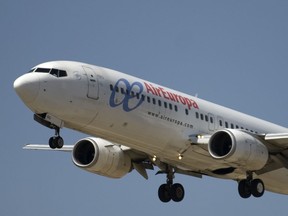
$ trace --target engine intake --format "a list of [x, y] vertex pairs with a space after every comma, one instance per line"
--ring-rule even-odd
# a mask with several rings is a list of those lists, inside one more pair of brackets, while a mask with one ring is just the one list
[[87, 171], [108, 177], [113, 178], [120, 178], [122, 177], [131, 171], [132, 167], [131, 159], [119, 146], [109, 142], [100, 138], [85, 138], [77, 142], [74, 147], [72, 157], [73, 163], [77, 166]]
[[250, 134], [243, 131], [232, 129], [224, 129], [218, 131], [213, 134], [209, 141], [208, 146], [208, 150], [211, 156], [216, 159], [225, 161], [226, 162], [246, 169], [247, 170], [258, 170], [264, 167], [268, 160], [268, 150], [264, 144], [259, 140], [255, 137]]

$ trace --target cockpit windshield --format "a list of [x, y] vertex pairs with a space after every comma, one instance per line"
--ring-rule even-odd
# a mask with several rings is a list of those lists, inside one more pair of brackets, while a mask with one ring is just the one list
[[36, 68], [35, 72], [45, 73], [49, 73], [51, 69], [47, 68]]
[[53, 68], [32, 68], [29, 72], [45, 73], [48, 73], [56, 77], [65, 77], [67, 76], [67, 72], [65, 70], [61, 70]]

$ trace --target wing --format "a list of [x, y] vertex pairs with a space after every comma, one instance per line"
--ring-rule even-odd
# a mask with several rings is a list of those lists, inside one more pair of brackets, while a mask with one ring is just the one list
[[[122, 150], [127, 153], [130, 157], [132, 161], [133, 167], [138, 173], [146, 179], [148, 179], [148, 175], [146, 171], [146, 169], [151, 169], [153, 170], [154, 168], [147, 155], [143, 153], [136, 151], [128, 147], [124, 146], [122, 146]], [[61, 149], [55, 148], [57, 149], [51, 149], [49, 145], [45, 144], [28, 144], [24, 146], [23, 149], [28, 150], [40, 150], [53, 151], [72, 152], [74, 147], [74, 145], [64, 145]]]
[[271, 158], [270, 162], [261, 170], [256, 174], [261, 174], [273, 171], [280, 168], [284, 168], [288, 169], [288, 133], [272, 133], [270, 134], [263, 135], [258, 137], [263, 140], [267, 147]]
[[272, 145], [281, 149], [287, 149], [288, 147], [288, 133], [274, 133], [272, 134], [266, 134], [264, 138], [264, 139]]
[[30, 150], [44, 150], [55, 151], [72, 152], [74, 147], [74, 145], [65, 145], [60, 149], [51, 149], [49, 145], [43, 144], [28, 144], [24, 146], [23, 149]]

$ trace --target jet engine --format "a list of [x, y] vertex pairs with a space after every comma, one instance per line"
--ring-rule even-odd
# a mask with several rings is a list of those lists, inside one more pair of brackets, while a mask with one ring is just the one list
[[216, 159], [225, 161], [225, 162], [233, 164], [234, 166], [241, 167], [247, 170], [253, 171], [254, 170], [258, 170], [264, 167], [268, 160], [268, 150], [262, 142], [252, 135], [243, 131], [232, 129], [224, 129], [216, 132], [212, 135], [209, 141], [208, 145], [208, 149], [211, 156]]
[[122, 150], [120, 146], [116, 145], [105, 140], [100, 138], [84, 138], [76, 143], [73, 149], [72, 159], [74, 164], [79, 167], [87, 171], [111, 178], [121, 178], [132, 170], [132, 165], [130, 157]]

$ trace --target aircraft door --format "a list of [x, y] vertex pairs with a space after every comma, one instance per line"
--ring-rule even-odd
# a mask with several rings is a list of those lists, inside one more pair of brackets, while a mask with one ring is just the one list
[[83, 66], [83, 68], [87, 76], [88, 82], [88, 88], [87, 97], [95, 100], [99, 99], [99, 85], [96, 74], [90, 67]]

